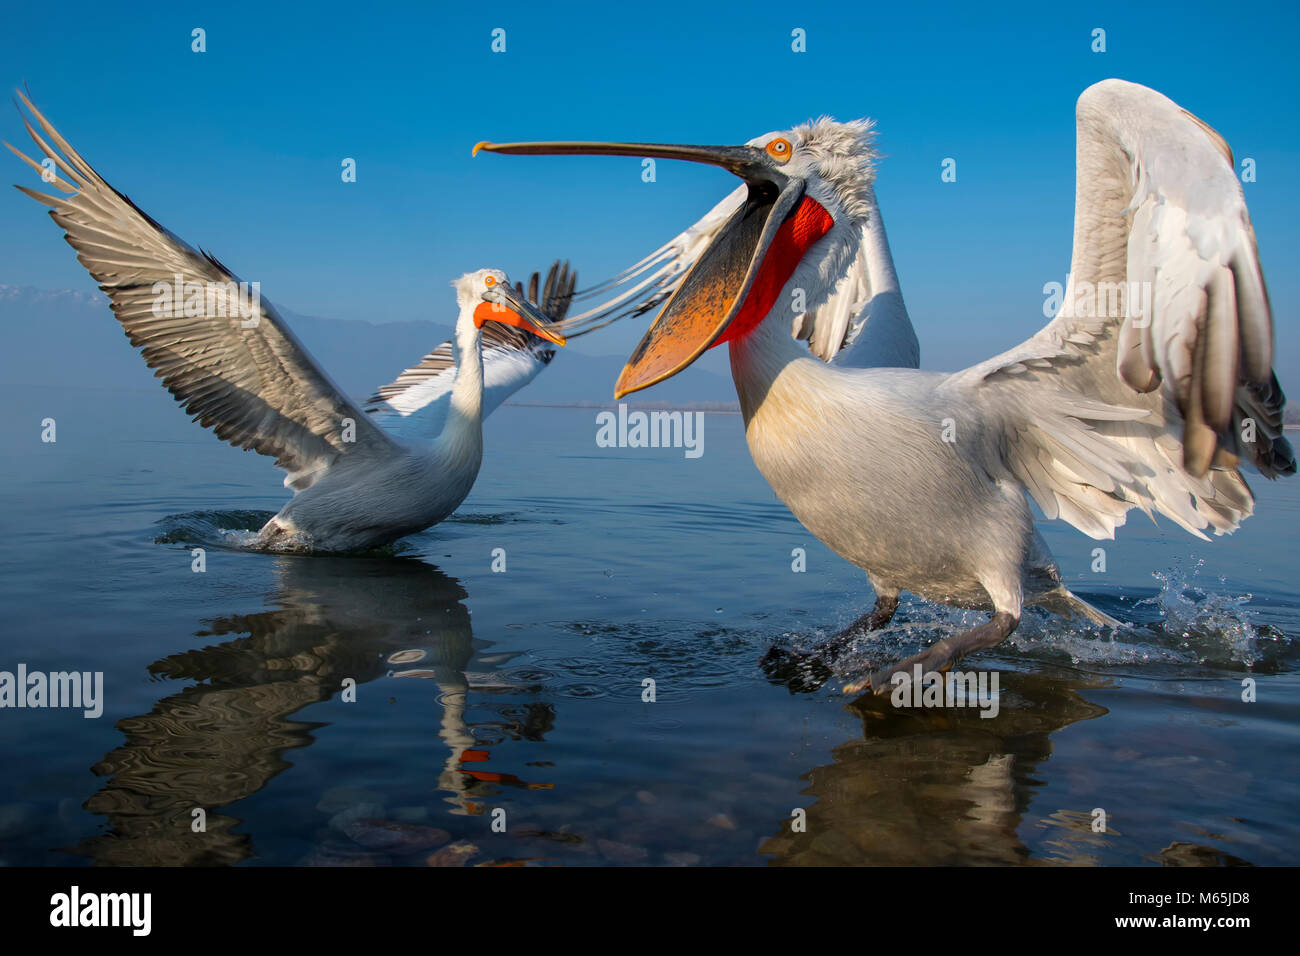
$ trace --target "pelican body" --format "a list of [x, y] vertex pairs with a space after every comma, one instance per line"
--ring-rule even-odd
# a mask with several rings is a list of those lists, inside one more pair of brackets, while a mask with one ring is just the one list
[[[377, 547], [441, 522], [463, 502], [475, 483], [482, 459], [485, 380], [482, 323], [500, 319], [527, 328], [530, 322], [544, 340], [563, 345], [565, 340], [549, 329], [550, 320], [512, 290], [504, 271], [489, 269], [467, 274], [454, 283], [459, 310], [452, 347], [455, 374], [442, 414], [442, 428], [425, 441], [411, 434], [391, 436], [391, 454], [344, 457], [295, 495], [261, 530], [258, 545], [272, 549], [299, 548], [314, 550], [356, 551]], [[393, 394], [383, 403], [392, 408], [400, 399]], [[428, 416], [417, 416], [416, 421], [428, 425]]]
[[373, 417], [331, 381], [268, 301], [246, 299], [235, 276], [215, 259], [173, 236], [100, 177], [20, 92], [49, 142], [23, 118], [31, 138], [61, 175], [8, 146], [64, 198], [17, 187], [43, 204], [106, 295], [127, 335], [171, 393], [199, 422], [230, 443], [274, 458], [294, 496], [260, 531], [255, 546], [275, 550], [354, 551], [379, 547], [440, 522], [459, 506], [472, 488], [481, 464], [486, 379], [491, 381], [491, 408], [532, 379], [565, 340], [552, 318], [562, 318], [576, 276], [552, 266], [542, 310], [537, 303], [537, 275], [532, 276], [532, 302], [496, 268], [469, 273], [454, 283], [459, 310], [453, 338], [383, 389], [368, 403]]
[[[674, 376], [709, 348], [727, 342], [749, 449], [760, 471], [797, 518], [836, 553], [866, 571], [876, 593], [875, 608], [818, 652], [832, 661], [857, 634], [888, 624], [903, 589], [935, 602], [991, 611], [990, 620], [847, 686], [884, 692], [915, 672], [946, 669], [965, 654], [996, 645], [1013, 631], [1028, 603], [1102, 624], [1118, 623], [1070, 593], [1034, 524], [1029, 500], [1096, 539], [1111, 538], [1131, 508], [1164, 514], [1195, 535], [1230, 532], [1253, 511], [1253, 497], [1237, 466], [1247, 461], [1268, 477], [1295, 473], [1294, 455], [1282, 432], [1283, 395], [1272, 370], [1272, 320], [1253, 231], [1227, 143], [1205, 123], [1153, 90], [1115, 79], [1090, 87], [1078, 100], [1076, 217], [1073, 263], [1062, 310], [1041, 332], [1002, 355], [955, 374], [922, 371], [877, 204], [872, 124], [821, 119], [738, 146], [706, 147], [637, 143], [481, 143], [478, 149], [513, 154], [608, 154], [679, 159], [721, 165], [745, 182], [701, 221], [617, 279], [663, 309], [619, 376], [617, 397]], [[1121, 301], [1085, 292], [1141, 289]]]

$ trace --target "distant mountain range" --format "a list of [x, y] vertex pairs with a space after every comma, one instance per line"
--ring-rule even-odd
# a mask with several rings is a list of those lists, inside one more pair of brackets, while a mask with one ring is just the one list
[[[82, 387], [149, 388], [154, 379], [137, 352], [128, 342], [102, 294], [0, 285], [0, 328], [5, 346], [0, 352], [0, 384]], [[372, 323], [307, 316], [279, 307], [288, 324], [339, 386], [358, 399], [364, 399], [451, 335], [449, 327], [423, 322]], [[559, 351], [550, 368], [514, 397], [517, 403], [553, 405], [602, 405], [611, 403], [613, 387], [626, 357], [583, 352], [584, 344], [598, 345], [598, 333], [590, 339], [574, 339], [574, 346]], [[658, 406], [689, 404], [734, 407], [735, 397], [723, 349], [718, 349], [692, 368], [639, 397], [644, 404]]]
[[[151, 388], [151, 373], [130, 345], [101, 292], [55, 291], [0, 284], [0, 323], [5, 347], [0, 352], [0, 384], [128, 388]], [[302, 315], [280, 308], [291, 327], [333, 379], [352, 396], [363, 400], [450, 335], [449, 327], [423, 322], [370, 323]], [[599, 406], [612, 404], [612, 389], [626, 356], [592, 354], [584, 349], [598, 345], [599, 332], [592, 339], [576, 339], [573, 346], [559, 351], [550, 368], [514, 397], [514, 404]], [[725, 350], [716, 348], [685, 372], [629, 400], [629, 404], [723, 410], [737, 408]], [[1287, 406], [1287, 425], [1300, 426], [1300, 401]]]

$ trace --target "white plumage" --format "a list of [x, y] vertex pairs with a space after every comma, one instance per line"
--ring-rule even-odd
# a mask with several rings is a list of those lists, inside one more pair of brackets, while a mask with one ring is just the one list
[[[878, 693], [914, 668], [943, 669], [966, 653], [996, 644], [1016, 627], [1025, 603], [1115, 623], [1068, 592], [1034, 522], [1027, 498], [1094, 538], [1110, 538], [1132, 508], [1165, 515], [1194, 534], [1231, 532], [1253, 509], [1253, 497], [1237, 467], [1244, 459], [1269, 477], [1295, 472], [1294, 454], [1282, 433], [1283, 396], [1272, 370], [1272, 321], [1250, 220], [1227, 145], [1210, 127], [1151, 89], [1110, 79], [1084, 91], [1077, 108], [1077, 187], [1073, 261], [1062, 312], [1037, 335], [1002, 355], [955, 374], [919, 371], [916, 346], [876, 203], [872, 126], [823, 119], [732, 147], [581, 143], [485, 144], [495, 152], [642, 155], [708, 162], [729, 169], [746, 182], [703, 220], [616, 280], [615, 287], [656, 266], [633, 310], [665, 304], [619, 379], [619, 395], [655, 384], [690, 364], [706, 347], [729, 338], [732, 370], [754, 462], [801, 523], [839, 554], [866, 571], [877, 593], [876, 609], [826, 646], [826, 656], [836, 655], [857, 632], [887, 624], [904, 589], [936, 601], [994, 611], [991, 622], [952, 637], [869, 678]], [[613, 309], [628, 310], [626, 293]]]
[[[65, 198], [17, 187], [44, 205], [107, 296], [127, 335], [163, 383], [194, 418], [229, 443], [274, 458], [294, 496], [260, 531], [258, 545], [275, 549], [346, 551], [378, 547], [441, 521], [462, 502], [472, 487], [482, 460], [482, 416], [531, 379], [550, 357], [550, 345], [529, 331], [563, 344], [550, 322], [499, 270], [480, 270], [454, 282], [459, 309], [454, 338], [444, 345], [444, 374], [415, 386], [400, 379], [386, 390], [385, 413], [372, 418], [327, 376], [269, 302], [243, 293], [236, 277], [209, 254], [197, 251], [158, 224], [100, 177], [28, 100], [20, 94], [49, 141], [23, 119], [34, 142], [62, 175], [54, 175], [16, 148], [8, 147]], [[566, 266], [562, 283], [554, 266], [548, 285], [550, 307], [561, 310], [573, 288]], [[485, 336], [491, 345], [487, 371], [481, 345]], [[419, 366], [404, 375], [423, 380]]]
[[[378, 389], [365, 403], [365, 411], [383, 428], [403, 438], [416, 439], [441, 432], [446, 421], [458, 372], [453, 340], [445, 341], [423, 357], [420, 363], [403, 371], [393, 382]], [[483, 376], [483, 415], [484, 419], [549, 366], [556, 354], [554, 344], [515, 327], [494, 323], [483, 326], [482, 354]], [[578, 274], [565, 263], [555, 262], [550, 268], [544, 286], [539, 290], [537, 273], [533, 273], [526, 296], [552, 321], [557, 332], [564, 328], [563, 320], [574, 292]], [[526, 295], [521, 283], [516, 290], [520, 297]], [[585, 334], [579, 330], [568, 336]]]

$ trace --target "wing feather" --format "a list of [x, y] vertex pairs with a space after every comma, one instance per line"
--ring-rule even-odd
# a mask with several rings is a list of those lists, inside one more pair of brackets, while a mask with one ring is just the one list
[[19, 185], [21, 191], [47, 206], [81, 262], [101, 286], [132, 345], [140, 349], [147, 364], [192, 417], [231, 444], [269, 456], [288, 473], [284, 484], [300, 492], [342, 456], [387, 455], [399, 450], [394, 440], [380, 429], [326, 375], [273, 308], [210, 255], [194, 249], [161, 226], [100, 176], [21, 92], [22, 100], [48, 138], [42, 137], [24, 117], [24, 123], [35, 144], [69, 181], [47, 174], [45, 168], [8, 143], [8, 148], [68, 198], [53, 197]]
[[1224, 140], [1208, 126], [1152, 89], [1109, 79], [1084, 91], [1077, 108], [1077, 176], [1074, 254], [1062, 309], [1044, 329], [1022, 344], [951, 379], [983, 403], [983, 414], [1004, 420], [1008, 438], [1000, 455], [1041, 506], [1097, 537], [1110, 537], [1132, 507], [1161, 512], [1195, 534], [1232, 531], [1253, 509], [1253, 498], [1236, 465], [1248, 459], [1268, 478], [1296, 472], [1294, 453], [1282, 433], [1283, 396], [1272, 369], [1272, 320], [1249, 213]]

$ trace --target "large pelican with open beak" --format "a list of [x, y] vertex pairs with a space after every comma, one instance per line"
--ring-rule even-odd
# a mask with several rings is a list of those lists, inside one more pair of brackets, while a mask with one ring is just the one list
[[[355, 551], [378, 547], [442, 521], [467, 497], [481, 465], [485, 383], [483, 338], [496, 360], [490, 378], [492, 406], [533, 378], [554, 352], [532, 344], [566, 344], [558, 326], [497, 268], [469, 273], [454, 283], [459, 310], [453, 341], [405, 373], [371, 400], [374, 419], [330, 380], [270, 303], [248, 294], [224, 265], [172, 235], [99, 176], [21, 92], [48, 141], [23, 118], [28, 132], [48, 161], [43, 165], [8, 146], [66, 199], [19, 186], [20, 190], [45, 205], [86, 268], [100, 284], [126, 334], [174, 397], [201, 423], [229, 443], [274, 458], [294, 496], [260, 531], [256, 546], [276, 550]], [[543, 306], [561, 318], [574, 278], [553, 266]]]
[[1165, 515], [1198, 537], [1232, 531], [1253, 509], [1253, 497], [1237, 466], [1244, 460], [1269, 477], [1295, 472], [1294, 455], [1282, 432], [1283, 395], [1272, 369], [1272, 321], [1251, 223], [1227, 144], [1215, 131], [1156, 91], [1110, 79], [1085, 90], [1077, 105], [1077, 188], [1073, 262], [1062, 309], [1041, 332], [1006, 353], [955, 374], [920, 371], [915, 366], [914, 344], [876, 203], [871, 124], [823, 119], [735, 146], [709, 147], [616, 143], [480, 144], [479, 149], [510, 154], [598, 154], [687, 160], [721, 166], [745, 184], [690, 230], [629, 271], [634, 278], [657, 266], [636, 289], [668, 300], [618, 378], [616, 396], [651, 386], [686, 368], [708, 348], [726, 342], [752, 457], [775, 491], [810, 531], [867, 574], [876, 594], [875, 609], [820, 649], [830, 659], [863, 630], [881, 628], [892, 618], [902, 589], [940, 603], [990, 610], [992, 618], [854, 684], [882, 692], [915, 672], [943, 670], [968, 653], [997, 645], [1014, 630], [1027, 603], [1109, 625], [1114, 621], [1070, 593], [1034, 524], [1028, 499], [1096, 539], [1111, 538], [1132, 507]]

